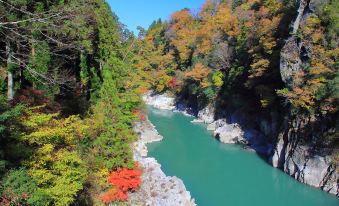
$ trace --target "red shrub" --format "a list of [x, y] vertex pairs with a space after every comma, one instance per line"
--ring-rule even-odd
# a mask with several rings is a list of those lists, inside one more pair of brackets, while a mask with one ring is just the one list
[[168, 87], [171, 89], [173, 89], [177, 86], [177, 82], [176, 78], [173, 77], [168, 83]]
[[139, 167], [137, 163], [136, 163], [134, 169], [123, 168], [116, 171], [112, 171], [108, 179], [109, 183], [111, 183], [114, 187], [106, 192], [101, 196], [101, 200], [105, 203], [107, 204], [116, 201], [126, 201], [128, 197], [128, 191], [134, 191], [139, 187], [141, 183], [141, 179], [142, 171]]

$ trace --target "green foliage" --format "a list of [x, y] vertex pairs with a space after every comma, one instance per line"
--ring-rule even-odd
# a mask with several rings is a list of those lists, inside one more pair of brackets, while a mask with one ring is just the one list
[[24, 168], [19, 168], [21, 169], [11, 170], [9, 171], [3, 181], [2, 188], [3, 186], [3, 191], [10, 190], [11, 190], [17, 195], [21, 195], [26, 193], [29, 196], [33, 195], [37, 190], [37, 186], [35, 182], [28, 174], [26, 169]]
[[87, 175], [87, 171], [85, 163], [75, 149], [78, 141], [84, 136], [84, 132], [87, 127], [83, 123], [78, 117], [73, 116], [63, 119], [56, 119], [57, 114], [47, 114], [36, 111], [40, 107], [34, 108], [28, 110], [22, 120], [23, 125], [26, 131], [20, 139], [35, 149], [33, 153], [23, 164], [28, 168], [27, 172], [37, 185], [37, 189], [29, 198], [29, 202], [35, 205], [46, 205], [50, 204], [57, 205], [68, 205], [74, 201], [77, 194], [82, 188]]
[[45, 41], [38, 44], [34, 44], [31, 49], [35, 51], [34, 52], [30, 58], [28, 66], [29, 67], [25, 72], [25, 78], [33, 83], [35, 88], [38, 89], [46, 89], [46, 86], [41, 83], [45, 81], [41, 77], [46, 75], [48, 71], [50, 62], [51, 61], [50, 50], [48, 45]]
[[100, 133], [95, 140], [94, 143], [95, 150], [98, 151], [95, 155], [97, 159], [97, 163], [103, 165], [110, 170], [125, 167], [133, 167], [134, 163], [129, 145], [136, 139], [130, 127], [133, 116], [129, 114], [129, 110], [125, 110], [124, 105], [121, 104], [121, 100], [118, 96], [118, 92], [116, 88], [116, 81], [113, 79], [110, 71], [104, 71], [104, 81], [101, 88], [100, 99], [97, 103], [94, 109], [94, 120], [101, 123], [98, 125], [94, 125], [94, 130], [99, 130]]
[[12, 108], [10, 106], [7, 102], [6, 96], [0, 95], [0, 138], [2, 139], [7, 137], [7, 135], [11, 134], [15, 129], [14, 127], [18, 120], [18, 118], [21, 114], [23, 110], [24, 106], [25, 105], [18, 105]]
[[83, 53], [81, 53], [80, 58], [80, 66], [79, 64], [81, 71], [80, 69], [80, 74], [81, 82], [84, 86], [88, 86], [90, 78], [90, 73], [87, 63], [87, 55], [86, 55]]
[[[132, 129], [133, 113], [140, 105], [140, 99], [133, 88], [129, 89], [131, 62], [132, 55], [130, 51], [134, 41], [131, 32], [126, 31], [111, 10], [107, 2], [103, 0], [88, 1], [85, 5], [83, 1], [39, 1], [14, 0], [9, 3], [25, 12], [14, 9], [6, 4], [0, 4], [0, 8], [4, 21], [19, 21], [35, 17], [44, 19], [44, 21], [26, 21], [22, 23], [0, 28], [1, 48], [9, 42], [13, 53], [20, 57], [21, 63], [12, 58], [13, 64], [8, 65], [15, 75], [14, 81], [18, 90], [12, 106], [1, 94], [0, 103], [0, 173], [7, 176], [5, 187], [13, 183], [18, 193], [25, 192], [29, 193], [28, 204], [33, 205], [69, 205], [76, 204], [78, 195], [82, 201], [100, 205], [97, 199], [106, 188], [107, 178], [110, 170], [122, 167], [133, 167], [134, 163], [130, 144], [136, 139]], [[4, 57], [0, 62], [0, 90], [5, 93], [7, 72], [4, 68], [8, 63]], [[20, 102], [26, 102], [30, 105], [45, 105], [26, 109]], [[160, 36], [153, 41], [160, 45], [165, 39]], [[23, 167], [26, 169], [8, 170], [12, 167]], [[29, 87], [33, 97], [24, 92]], [[60, 105], [62, 106], [52, 109], [48, 106]], [[48, 94], [50, 98], [46, 98], [43, 94]], [[51, 18], [47, 16], [57, 14]], [[90, 191], [82, 194], [81, 191]], [[15, 175], [19, 178], [13, 179]]]
[[318, 8], [319, 17], [321, 18], [323, 22], [326, 26], [326, 31], [325, 35], [328, 42], [328, 46], [332, 48], [335, 48], [338, 44], [339, 23], [339, 14], [338, 16], [339, 1], [337, 0], [332, 0], [327, 4], [323, 4], [320, 6]]
[[205, 99], [206, 102], [211, 102], [209, 101], [213, 100], [216, 95], [216, 90], [215, 90], [211, 87], [206, 87], [208, 88], [204, 88], [202, 91], [203, 99]]

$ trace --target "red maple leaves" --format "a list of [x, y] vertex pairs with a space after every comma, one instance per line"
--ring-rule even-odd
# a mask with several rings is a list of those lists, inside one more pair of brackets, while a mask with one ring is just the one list
[[175, 77], [174, 77], [168, 82], [168, 86], [170, 89], [174, 89], [177, 85], [177, 81]]
[[142, 171], [139, 167], [137, 163], [135, 163], [135, 165], [134, 169], [123, 168], [116, 171], [112, 171], [108, 179], [109, 183], [111, 183], [114, 187], [109, 190], [102, 195], [101, 198], [102, 201], [107, 204], [116, 201], [126, 201], [128, 197], [128, 192], [130, 191], [134, 191], [139, 187], [141, 183], [141, 179]]

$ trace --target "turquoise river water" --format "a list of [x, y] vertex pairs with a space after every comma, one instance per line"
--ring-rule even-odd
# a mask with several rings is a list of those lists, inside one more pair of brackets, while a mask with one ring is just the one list
[[263, 159], [254, 152], [242, 149], [242, 146], [222, 144], [213, 138], [211, 133], [206, 130], [206, 126], [202, 124], [194, 124], [190, 122], [193, 118], [178, 113], [150, 108], [148, 116], [150, 120], [155, 126], [159, 133], [164, 137], [164, 141], [148, 144], [149, 156], [155, 157], [162, 166], [163, 171], [168, 175], [181, 178], [199, 206], [339, 206], [339, 198], [315, 188], [300, 183], [278, 169], [272, 167]]

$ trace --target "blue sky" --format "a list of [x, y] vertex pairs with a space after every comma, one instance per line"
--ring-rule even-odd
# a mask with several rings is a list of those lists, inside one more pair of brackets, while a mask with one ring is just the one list
[[119, 17], [121, 22], [125, 24], [132, 31], [137, 34], [136, 26], [143, 26], [146, 30], [153, 20], [160, 18], [166, 21], [172, 13], [178, 10], [185, 8], [189, 8], [196, 12], [206, 0], [108, 0], [108, 4], [109, 3], [114, 13], [116, 13]]

